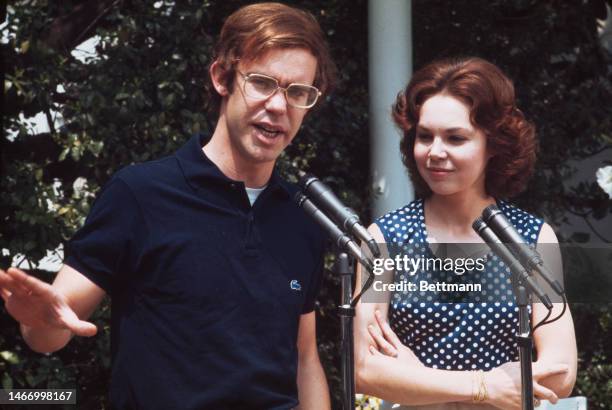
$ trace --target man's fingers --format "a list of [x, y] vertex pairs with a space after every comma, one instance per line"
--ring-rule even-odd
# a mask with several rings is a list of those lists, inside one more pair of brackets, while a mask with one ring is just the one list
[[62, 319], [65, 327], [73, 333], [78, 336], [83, 336], [87, 337], [94, 336], [97, 332], [97, 327], [93, 323], [81, 320], [78, 317], [72, 310], [67, 310]]
[[7, 290], [3, 288], [0, 288], [0, 296], [4, 301], [6, 303], [11, 295], [11, 293]]
[[19, 296], [27, 296], [28, 292], [26, 288], [20, 284], [18, 280], [15, 279], [10, 275], [6, 272], [0, 270], [0, 288], [6, 289], [15, 294]]
[[79, 320], [79, 321], [69, 328], [75, 335], [79, 336], [90, 337], [96, 335], [97, 331], [97, 327], [93, 323]]
[[397, 351], [384, 337], [380, 332], [380, 329], [372, 325], [368, 325], [368, 330], [371, 336], [372, 336], [379, 347], [383, 352], [385, 354], [389, 356], [395, 357], [398, 355]]
[[7, 272], [14, 280], [18, 282], [26, 289], [28, 294], [40, 294], [48, 292], [50, 285], [16, 268], [9, 268]]
[[556, 404], [558, 400], [558, 396], [551, 390], [541, 385], [534, 381], [534, 396], [541, 400], [544, 399], [549, 400], [551, 403]]

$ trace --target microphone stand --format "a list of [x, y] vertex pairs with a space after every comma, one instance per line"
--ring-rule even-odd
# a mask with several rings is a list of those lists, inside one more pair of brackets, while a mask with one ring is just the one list
[[523, 410], [534, 410], [534, 403], [532, 367], [532, 351], [533, 341], [528, 308], [529, 302], [528, 290], [519, 277], [513, 273], [512, 275], [513, 287], [519, 312], [519, 332], [515, 335], [519, 349], [519, 359], [521, 367], [521, 397]]
[[[330, 236], [338, 251], [335, 270], [341, 275], [341, 304], [338, 308], [341, 324], [341, 355], [342, 361], [341, 366], [343, 378], [343, 410], [354, 410], [355, 406], [354, 350], [353, 329], [353, 321], [355, 314], [355, 307], [361, 297], [374, 281], [373, 265], [371, 260], [361, 252], [359, 246], [322, 211], [302, 193], [298, 192], [294, 198], [299, 206], [317, 222]], [[348, 254], [344, 251], [348, 251], [355, 260], [362, 264], [363, 268], [368, 272], [369, 276], [358, 295], [352, 298], [352, 284], [353, 274]]]
[[354, 410], [355, 406], [354, 346], [353, 327], [353, 322], [355, 315], [355, 307], [363, 294], [370, 288], [374, 280], [373, 268], [371, 264], [365, 264], [361, 261], [363, 267], [368, 273], [368, 277], [361, 289], [359, 294], [352, 298], [353, 281], [354, 273], [353, 264], [354, 259], [340, 250], [337, 256], [336, 271], [341, 277], [341, 305], [338, 306], [338, 312], [341, 322], [341, 369], [343, 380], [343, 410]]
[[337, 256], [335, 267], [336, 272], [341, 278], [341, 303], [338, 307], [338, 314], [340, 318], [341, 326], [341, 369], [343, 384], [343, 410], [353, 410], [355, 406], [355, 389], [354, 366], [354, 352], [353, 321], [355, 314], [355, 308], [351, 305], [352, 297], [352, 284], [353, 274], [348, 254], [340, 251]]
[[512, 273], [511, 277], [513, 290], [519, 311], [519, 331], [516, 338], [519, 349], [519, 358], [521, 369], [521, 397], [523, 410], [533, 410], [534, 406], [533, 399], [532, 352], [533, 343], [528, 308], [529, 302], [528, 289], [535, 293], [549, 310], [553, 308], [550, 298], [544, 293], [522, 265], [482, 218], [477, 218], [472, 225], [474, 229], [491, 249], [507, 266]]

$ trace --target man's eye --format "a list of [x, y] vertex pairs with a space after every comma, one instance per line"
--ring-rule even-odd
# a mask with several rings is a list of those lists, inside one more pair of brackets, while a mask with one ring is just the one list
[[269, 79], [257, 77], [250, 77], [249, 79], [249, 83], [255, 88], [259, 90], [269, 90], [274, 88], [275, 86], [275, 82]]
[[299, 87], [289, 87], [288, 92], [290, 96], [290, 97], [295, 98], [301, 99], [302, 98], [306, 98], [308, 95], [309, 91]]

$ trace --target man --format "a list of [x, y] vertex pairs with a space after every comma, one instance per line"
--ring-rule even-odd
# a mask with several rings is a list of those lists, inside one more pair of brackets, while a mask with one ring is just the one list
[[107, 293], [112, 297], [111, 342], [113, 362], [110, 398], [114, 408], [257, 409], [330, 408], [329, 395], [316, 347], [314, 303], [322, 268], [322, 234], [292, 201], [295, 188], [279, 178], [274, 169], [276, 159], [296, 134], [307, 112], [332, 83], [334, 69], [320, 28], [311, 14], [277, 3], [264, 3], [241, 8], [225, 21], [209, 73], [220, 114], [211, 139], [197, 135], [171, 157], [123, 169], [115, 175], [100, 194], [84, 226], [68, 244], [66, 262], [51, 286], [15, 269], [0, 272], [0, 291], [9, 313], [20, 322], [25, 341], [37, 352], [52, 352], [64, 347], [73, 335], [94, 336], [97, 327], [86, 320]]

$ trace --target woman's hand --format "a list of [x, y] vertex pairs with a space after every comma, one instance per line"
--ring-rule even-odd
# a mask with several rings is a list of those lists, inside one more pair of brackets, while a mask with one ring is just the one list
[[[488, 396], [487, 402], [496, 407], [503, 409], [521, 409], [521, 373], [520, 362], [508, 362], [488, 372], [484, 375]], [[551, 390], [539, 384], [539, 380], [555, 374], [559, 374], [567, 372], [569, 368], [566, 364], [561, 364], [541, 366], [534, 362], [532, 369], [534, 398], [541, 400], [545, 399], [554, 404], [558, 401], [557, 395]]]
[[0, 269], [0, 295], [5, 303], [5, 308], [12, 317], [23, 325], [33, 328], [51, 328], [61, 330], [67, 330], [79, 336], [92, 336], [96, 334], [97, 330], [96, 326], [92, 323], [80, 320], [68, 303], [67, 298], [52, 286], [33, 277], [16, 268], [10, 268], [5, 272]]
[[377, 346], [370, 346], [370, 354], [377, 354], [381, 353], [387, 356], [393, 357], [403, 361], [409, 362], [410, 364], [422, 366], [423, 365], [411, 349], [403, 344], [391, 328], [389, 324], [382, 316], [379, 310], [375, 310], [376, 325], [368, 325], [368, 331], [376, 343]]

